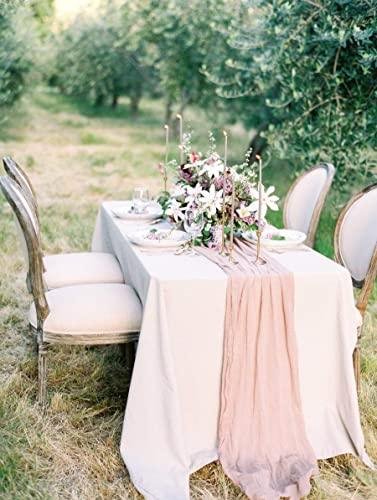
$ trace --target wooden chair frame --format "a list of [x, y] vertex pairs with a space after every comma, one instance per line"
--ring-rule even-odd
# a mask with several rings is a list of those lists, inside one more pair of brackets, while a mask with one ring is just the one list
[[9, 177], [15, 182], [19, 185], [35, 215], [39, 226], [39, 211], [36, 194], [33, 186], [30, 179], [26, 173], [11, 157], [7, 156], [8, 157], [3, 157], [3, 165], [6, 172]]
[[330, 163], [321, 163], [316, 165], [303, 173], [294, 181], [289, 190], [285, 199], [283, 211], [283, 219], [285, 228], [289, 228], [287, 210], [291, 196], [297, 186], [303, 178], [315, 170], [321, 169], [325, 169], [327, 177], [326, 181], [322, 189], [312, 214], [305, 244], [310, 247], [314, 247], [315, 238], [321, 214], [336, 171], [334, 166]]
[[[40, 228], [39, 210], [36, 197], [35, 191], [29, 178], [26, 173], [10, 156], [6, 157], [3, 157], [3, 164], [5, 171], [10, 179], [19, 187], [24, 198], [30, 209], [33, 213], [37, 227], [37, 237], [39, 241], [39, 245], [42, 253], [42, 258], [44, 255], [42, 248], [42, 242]], [[30, 277], [28, 272], [26, 280], [28, 290], [30, 291]], [[42, 259], [43, 271], [45, 272], [46, 270]], [[25, 236], [24, 230], [23, 232]]]
[[[45, 292], [43, 278], [43, 268], [42, 255], [38, 237], [31, 219], [27, 211], [24, 207], [21, 201], [22, 194], [18, 185], [8, 177], [4, 176], [0, 178], [0, 186], [3, 193], [14, 212], [23, 231], [27, 247], [29, 260], [29, 273], [30, 289], [33, 297], [36, 310], [37, 322], [37, 328], [31, 327], [33, 332], [36, 336], [38, 348], [38, 400], [43, 405], [45, 404], [47, 395], [47, 353], [49, 344], [90, 345], [123, 344], [136, 343], [139, 336], [139, 332], [127, 332], [108, 335], [104, 334], [67, 336], [67, 339], [62, 336], [57, 336], [44, 331], [44, 323], [50, 312]], [[131, 348], [128, 353], [128, 361], [133, 363], [134, 351], [134, 346], [130, 345]]]
[[[364, 320], [365, 314], [369, 299], [373, 289], [377, 276], [377, 244], [376, 244], [368, 269], [367, 273], [364, 279], [360, 281], [357, 280], [351, 275], [354, 287], [361, 289], [356, 302], [356, 306]], [[374, 183], [352, 197], [346, 205], [342, 209], [338, 218], [335, 229], [334, 238], [335, 260], [345, 267], [347, 267], [342, 256], [340, 240], [341, 227], [348, 212], [356, 202], [372, 190], [377, 189], [377, 183]], [[361, 375], [360, 370], [361, 366], [360, 347], [360, 341], [362, 334], [362, 326], [358, 332], [358, 340], [353, 355], [354, 370], [358, 391], [360, 388]]]

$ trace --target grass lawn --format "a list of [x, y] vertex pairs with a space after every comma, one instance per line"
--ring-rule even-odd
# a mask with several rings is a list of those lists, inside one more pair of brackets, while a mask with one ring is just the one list
[[[131, 484], [118, 450], [124, 408], [127, 395], [126, 376], [119, 347], [80, 348], [54, 347], [49, 357], [48, 381], [50, 404], [46, 413], [42, 414], [36, 403], [37, 364], [33, 341], [27, 327], [27, 312], [30, 300], [25, 287], [23, 261], [10, 211], [4, 199], [0, 196], [0, 498], [4, 500], [25, 499], [141, 499]], [[162, 185], [155, 166], [164, 156], [163, 108], [159, 101], [143, 101], [140, 116], [133, 118], [124, 103], [115, 112], [107, 109], [97, 110], [41, 89], [25, 99], [0, 131], [0, 155], [12, 155], [28, 171], [39, 196], [44, 247], [47, 253], [88, 249], [99, 203], [105, 199], [125, 199], [136, 185], [145, 184], [156, 194]], [[377, 499], [377, 476], [353, 457], [341, 457], [320, 463], [321, 473], [315, 480], [310, 499]], [[377, 313], [376, 292], [367, 314], [362, 347], [363, 359], [363, 383], [360, 404], [367, 449], [372, 459], [377, 462]], [[230, 483], [217, 464], [211, 464], [192, 476], [192, 497], [196, 499], [244, 499], [242, 493]], [[321, 221], [317, 249], [332, 257], [332, 236], [336, 215], [349, 194], [332, 193]], [[267, 166], [264, 174], [276, 187], [279, 195], [284, 196], [293, 177], [289, 164], [280, 163]], [[191, 110], [186, 119], [200, 136], [199, 149], [205, 150], [208, 119], [198, 110]], [[234, 126], [230, 131], [231, 160], [240, 161], [248, 137], [241, 128]], [[273, 221], [281, 224], [281, 213]]]

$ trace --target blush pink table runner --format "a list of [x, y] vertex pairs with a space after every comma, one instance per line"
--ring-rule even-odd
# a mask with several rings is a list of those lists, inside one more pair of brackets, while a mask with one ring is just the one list
[[225, 472], [253, 500], [275, 500], [282, 496], [297, 499], [307, 495], [310, 490], [310, 478], [317, 470], [315, 455], [306, 437], [299, 387], [298, 359], [294, 325], [294, 276], [269, 255], [262, 264], [255, 264], [255, 248], [242, 241], [236, 241], [233, 262], [208, 249], [199, 249], [200, 253], [219, 265], [228, 275], [224, 336], [224, 348], [219, 429], [219, 457]]

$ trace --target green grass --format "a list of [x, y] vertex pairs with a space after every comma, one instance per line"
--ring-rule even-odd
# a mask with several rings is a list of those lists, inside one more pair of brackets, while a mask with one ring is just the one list
[[80, 140], [81, 144], [87, 145], [100, 144], [106, 144], [106, 140], [102, 137], [91, 132], [82, 132], [80, 135]]
[[[35, 402], [37, 367], [34, 344], [27, 327], [27, 313], [30, 300], [25, 287], [21, 253], [17, 246], [17, 237], [9, 208], [0, 196], [0, 498], [5, 500], [52, 499], [141, 499], [131, 484], [119, 453], [119, 442], [127, 391], [127, 372], [118, 346], [97, 348], [53, 348], [50, 353], [48, 377], [50, 404], [46, 414], [42, 414]], [[161, 188], [161, 182], [155, 165], [164, 158], [163, 104], [155, 100], [143, 101], [140, 116], [132, 117], [126, 100], [121, 101], [119, 109], [93, 108], [81, 100], [63, 97], [54, 92], [39, 89], [20, 104], [6, 131], [0, 131], [1, 154], [12, 154], [29, 172], [39, 197], [44, 248], [47, 253], [89, 249], [97, 211], [102, 199], [126, 199], [138, 183], [147, 184], [155, 195]], [[320, 463], [321, 474], [315, 479], [310, 500], [377, 499], [377, 477], [355, 458], [341, 457]], [[366, 319], [362, 349], [363, 386], [360, 404], [368, 451], [377, 462], [377, 367], [376, 336], [377, 314], [375, 289]], [[229, 500], [246, 498], [230, 483], [216, 462], [193, 474], [191, 485], [192, 499]], [[316, 248], [331, 257], [333, 253], [332, 236], [337, 213], [349, 195], [361, 186], [354, 186], [346, 193], [331, 192], [320, 223]], [[278, 196], [284, 197], [295, 175], [289, 163], [273, 162], [264, 169], [265, 182], [275, 184]], [[206, 151], [209, 121], [199, 109], [189, 109], [184, 122], [195, 130], [193, 141], [198, 150]], [[230, 139], [229, 144], [231, 161], [241, 161], [249, 136], [239, 127], [228, 127]], [[281, 212], [271, 214], [271, 222], [281, 225]], [[217, 122], [212, 128], [221, 142], [221, 128]]]

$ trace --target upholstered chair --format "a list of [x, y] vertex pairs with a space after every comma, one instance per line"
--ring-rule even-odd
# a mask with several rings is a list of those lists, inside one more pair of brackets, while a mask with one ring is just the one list
[[[356, 301], [356, 305], [363, 319], [377, 276], [377, 182], [353, 196], [340, 213], [335, 230], [334, 238], [335, 256], [336, 260], [348, 269], [352, 277], [354, 286], [361, 289]], [[353, 355], [355, 374], [358, 390], [360, 386], [360, 348], [359, 343], [362, 332], [362, 326], [359, 330], [358, 342]]]
[[142, 316], [142, 309], [141, 304], [134, 290], [128, 285], [115, 283], [68, 286], [45, 292], [41, 251], [34, 224], [30, 212], [30, 208], [27, 204], [17, 184], [4, 175], [0, 180], [0, 186], [15, 215], [24, 234], [29, 261], [29, 270], [30, 288], [34, 300], [29, 313], [29, 320], [32, 330], [36, 334], [38, 349], [38, 399], [43, 405], [46, 401], [47, 385], [47, 355], [49, 346], [55, 344], [76, 345], [124, 344], [137, 342]]
[[333, 165], [328, 163], [323, 163], [313, 167], [299, 176], [292, 185], [286, 197], [284, 206], [283, 215], [284, 224], [285, 228], [298, 230], [307, 234], [306, 245], [313, 247], [320, 216], [323, 208], [335, 174], [335, 169]]
[[[97, 252], [75, 252], [43, 256], [44, 278], [45, 285], [49, 290], [69, 285], [103, 283], [124, 283], [124, 279], [122, 271], [117, 260], [112, 254]], [[20, 186], [23, 195], [30, 208], [29, 214], [32, 219], [39, 240], [41, 243], [40, 225], [39, 220], [38, 205], [34, 189], [29, 178], [22, 168], [11, 157], [4, 157], [3, 162], [4, 168], [8, 176]], [[21, 244], [25, 247], [24, 243]]]

